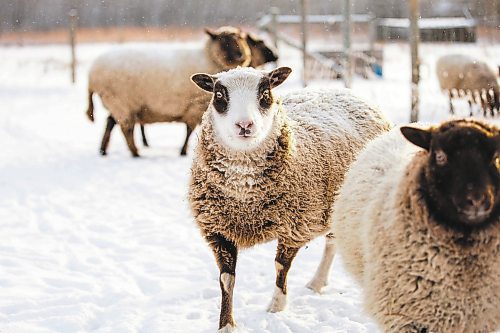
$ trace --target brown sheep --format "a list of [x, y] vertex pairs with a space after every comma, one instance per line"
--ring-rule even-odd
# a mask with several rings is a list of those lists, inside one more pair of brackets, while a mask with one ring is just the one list
[[[453, 120], [431, 128], [404, 127], [398, 128], [372, 141], [359, 155], [347, 174], [333, 208], [332, 221], [333, 244], [342, 256], [345, 266], [363, 288], [365, 309], [373, 316], [385, 332], [412, 333], [434, 332], [445, 333], [485, 333], [500, 330], [500, 128], [483, 122], [467, 120]], [[329, 252], [326, 262], [331, 262], [334, 254]]]
[[286, 304], [287, 285], [286, 280], [293, 259], [301, 247], [314, 238], [327, 232], [330, 225], [330, 211], [336, 192], [343, 180], [345, 172], [359, 150], [371, 139], [391, 128], [380, 113], [346, 90], [318, 89], [307, 89], [289, 94], [281, 100], [274, 97], [271, 90], [282, 83], [292, 71], [286, 66], [268, 72], [248, 68], [239, 68], [215, 75], [197, 74], [191, 78], [199, 87], [214, 94], [202, 121], [199, 141], [193, 162], [189, 193], [189, 199], [194, 217], [202, 234], [213, 251], [220, 270], [220, 283], [222, 298], [219, 327], [221, 332], [232, 332], [235, 325], [232, 313], [232, 301], [237, 253], [241, 249], [277, 239], [278, 243], [276, 258], [276, 288], [268, 311], [275, 312], [283, 310]]
[[100, 96], [103, 103], [110, 113], [100, 149], [101, 154], [105, 156], [112, 128], [119, 123], [133, 157], [139, 156], [133, 137], [134, 126], [137, 122], [142, 125], [159, 122], [182, 122], [186, 124], [187, 134], [180, 154], [185, 156], [189, 137], [200, 120], [210, 99], [210, 95], [194, 87], [189, 79], [192, 74], [201, 71], [213, 73], [239, 66], [247, 66], [250, 62], [250, 50], [245, 40], [245, 36], [239, 29], [231, 27], [222, 27], [215, 31], [206, 28], [209, 37], [204, 48], [156, 49], [123, 49], [109, 52], [99, 57], [94, 63], [89, 74], [89, 107], [87, 113], [89, 119], [93, 121], [93, 105], [92, 96], [95, 92]]

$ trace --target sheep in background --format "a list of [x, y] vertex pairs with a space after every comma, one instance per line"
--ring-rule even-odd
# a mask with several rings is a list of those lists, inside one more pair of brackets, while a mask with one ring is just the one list
[[346, 171], [358, 151], [370, 140], [391, 127], [380, 113], [346, 90], [308, 89], [291, 93], [281, 101], [273, 96], [271, 90], [282, 83], [291, 72], [290, 68], [282, 67], [269, 72], [260, 71], [250, 68], [239, 68], [215, 75], [197, 74], [191, 78], [201, 89], [213, 93], [212, 100], [203, 116], [200, 135], [193, 162], [189, 193], [189, 199], [194, 217], [205, 239], [213, 251], [220, 270], [220, 284], [222, 296], [219, 326], [221, 332], [233, 332], [235, 324], [232, 313], [232, 303], [236, 261], [238, 250], [276, 239], [278, 243], [276, 258], [276, 288], [268, 311], [275, 312], [283, 310], [286, 304], [287, 274], [293, 259], [302, 246], [329, 229], [331, 206]]
[[[279, 59], [276, 51], [273, 47], [269, 45], [259, 36], [252, 33], [246, 33], [245, 39], [249, 47], [251, 55], [251, 60], [249, 66], [255, 68], [260, 67], [268, 63], [275, 62]], [[143, 143], [146, 147], [148, 144], [145, 133], [144, 125], [141, 124], [140, 126]]]
[[251, 52], [251, 58], [250, 67], [257, 68], [267, 63], [274, 62], [278, 61], [278, 55], [276, 50], [272, 46], [268, 44], [259, 36], [255, 34], [251, 33], [246, 33], [246, 40]]
[[133, 157], [139, 156], [133, 137], [135, 123], [145, 124], [160, 122], [182, 122], [186, 124], [187, 134], [180, 154], [185, 156], [189, 137], [200, 120], [210, 99], [210, 95], [194, 87], [189, 79], [192, 74], [201, 71], [214, 73], [239, 66], [247, 66], [250, 62], [250, 50], [245, 40], [245, 36], [239, 29], [231, 27], [222, 27], [216, 30], [205, 29], [209, 37], [205, 46], [201, 48], [164, 49], [123, 49], [109, 52], [99, 57], [93, 64], [89, 74], [88, 105], [87, 117], [93, 122], [93, 107], [92, 94], [97, 93], [110, 113], [100, 149], [101, 154], [105, 156], [112, 129], [117, 122], [120, 126]]
[[499, 87], [495, 73], [486, 63], [468, 56], [456, 54], [446, 55], [438, 59], [436, 66], [436, 72], [440, 85], [441, 89], [448, 93], [449, 99], [450, 113], [454, 114], [454, 109], [452, 103], [452, 98], [462, 95], [467, 95], [470, 108], [470, 113], [472, 116], [472, 103], [478, 103], [486, 116], [488, 110], [493, 117], [495, 109], [498, 112], [500, 108], [500, 96]]
[[[339, 192], [332, 214], [334, 242], [348, 271], [353, 274], [363, 288], [365, 308], [378, 322], [385, 332], [409, 332], [472, 333], [492, 332], [500, 328], [500, 128], [481, 122], [469, 120], [455, 120], [427, 129], [401, 127], [381, 136], [368, 144], [351, 167]], [[331, 252], [327, 261], [334, 257]]]

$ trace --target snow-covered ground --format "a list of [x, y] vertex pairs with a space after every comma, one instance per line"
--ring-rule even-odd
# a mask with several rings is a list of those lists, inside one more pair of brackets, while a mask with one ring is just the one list
[[[184, 135], [184, 126], [179, 124], [152, 125], [147, 127], [151, 148], [141, 148], [142, 159], [131, 159], [119, 128], [114, 130], [108, 158], [98, 156], [98, 148], [107, 114], [97, 100], [96, 123], [92, 125], [86, 118], [86, 74], [93, 59], [101, 53], [115, 46], [111, 44], [81, 45], [77, 50], [79, 60], [77, 85], [70, 85], [69, 50], [64, 46], [0, 47], [0, 226], [0, 333], [97, 332], [183, 332], [216, 332], [220, 297], [217, 267], [209, 249], [202, 240], [189, 212], [186, 195], [194, 137], [188, 158], [178, 156]], [[335, 260], [330, 284], [322, 295], [316, 295], [304, 287], [313, 274], [322, 252], [323, 240], [319, 238], [300, 251], [289, 274], [289, 305], [286, 311], [272, 315], [265, 311], [274, 287], [274, 242], [245, 251], [239, 257], [235, 295], [234, 314], [241, 332], [305, 333], [348, 332], [377, 332], [375, 324], [362, 312], [360, 290], [342, 269], [340, 257]], [[354, 90], [380, 107], [394, 123], [405, 122], [409, 117], [409, 58], [407, 45], [394, 44], [385, 46], [385, 78], [371, 81], [354, 80]], [[423, 78], [421, 90], [421, 119], [432, 122], [447, 118], [447, 98], [439, 92], [433, 65], [439, 55], [450, 52], [473, 54], [491, 60], [500, 58], [500, 47], [438, 45], [422, 45]], [[300, 59], [294, 50], [285, 50], [281, 64], [299, 68], [282, 88], [281, 92], [299, 87]], [[468, 105], [460, 100], [455, 105], [467, 115]], [[330, 84], [341, 87], [341, 83], [313, 82], [312, 86]]]

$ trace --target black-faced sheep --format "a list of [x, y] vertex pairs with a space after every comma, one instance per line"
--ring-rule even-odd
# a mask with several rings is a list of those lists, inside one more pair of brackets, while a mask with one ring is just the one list
[[444, 56], [438, 59], [436, 66], [436, 73], [442, 90], [448, 92], [450, 112], [453, 114], [454, 110], [452, 103], [452, 98], [462, 95], [466, 95], [469, 103], [471, 116], [472, 114], [472, 103], [478, 103], [486, 116], [488, 110], [493, 115], [500, 110], [500, 99], [499, 87], [495, 73], [487, 64], [482, 61], [464, 55], [456, 54]]
[[89, 74], [88, 102], [89, 106], [87, 113], [89, 119], [93, 121], [93, 109], [92, 94], [97, 93], [110, 113], [100, 149], [101, 154], [105, 156], [111, 132], [117, 122], [120, 126], [133, 157], [139, 156], [133, 137], [135, 123], [144, 124], [160, 122], [182, 122], [186, 124], [187, 134], [180, 155], [185, 155], [189, 138], [193, 130], [200, 121], [210, 99], [210, 95], [194, 87], [190, 81], [190, 75], [201, 71], [214, 73], [239, 66], [247, 66], [250, 62], [250, 50], [245, 40], [245, 34], [236, 28], [222, 27], [215, 31], [206, 29], [209, 38], [204, 48], [154, 49], [147, 48], [139, 49], [123, 49], [109, 52], [99, 57], [93, 64]]
[[[500, 330], [500, 128], [473, 120], [454, 120], [432, 128], [401, 127], [379, 137], [369, 144], [352, 165], [339, 192], [332, 214], [334, 242], [346, 266], [363, 288], [365, 308], [376, 320], [385, 332], [485, 333]], [[329, 261], [334, 254], [325, 255]]]
[[191, 78], [199, 87], [214, 95], [203, 117], [200, 136], [192, 167], [192, 173], [188, 195], [194, 217], [204, 237], [213, 251], [220, 270], [220, 284], [222, 296], [219, 327], [222, 332], [232, 332], [235, 325], [232, 313], [233, 288], [234, 287], [237, 250], [277, 239], [278, 243], [276, 258], [276, 288], [268, 311], [273, 312], [284, 310], [287, 291], [286, 279], [292, 260], [303, 245], [329, 229], [330, 211], [336, 192], [343, 180], [344, 174], [357, 152], [370, 140], [391, 127], [382, 115], [346, 90], [305, 90], [292, 93], [279, 100], [274, 97], [271, 90], [282, 83], [291, 72], [290, 68], [282, 67], [268, 73], [250, 68], [239, 68], [215, 75], [197, 74]]

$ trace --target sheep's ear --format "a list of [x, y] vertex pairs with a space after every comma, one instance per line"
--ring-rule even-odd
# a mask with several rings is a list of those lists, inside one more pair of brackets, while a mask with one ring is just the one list
[[259, 40], [259, 38], [255, 35], [254, 34], [249, 32], [250, 33], [246, 33], [246, 39], [249, 44], [255, 45]]
[[207, 27], [204, 28], [205, 33], [207, 33], [211, 38], [211, 39], [215, 40], [218, 36], [218, 33], [214, 30], [211, 29]]
[[200, 88], [204, 90], [209, 92], [213, 92], [213, 91], [215, 80], [211, 75], [202, 73], [198, 73], [191, 76], [191, 80]]
[[290, 74], [292, 71], [292, 69], [288, 67], [280, 67], [273, 70], [268, 74], [270, 82], [271, 89], [276, 87], [283, 83]]
[[424, 129], [408, 126], [404, 126], [400, 128], [400, 130], [403, 136], [409, 141], [415, 145], [427, 150], [429, 150], [431, 142], [432, 134], [430, 129]]

